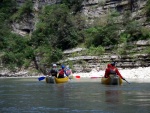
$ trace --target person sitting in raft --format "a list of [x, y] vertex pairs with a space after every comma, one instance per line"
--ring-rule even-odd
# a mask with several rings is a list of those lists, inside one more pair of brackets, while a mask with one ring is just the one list
[[57, 77], [58, 71], [57, 66], [58, 65], [54, 64], [53, 63], [52, 68], [49, 73], [50, 76], [54, 76]]
[[66, 76], [72, 75], [72, 71], [69, 67], [69, 65], [67, 65], [65, 70], [66, 72]]
[[107, 67], [105, 71], [104, 78], [108, 78], [110, 73], [111, 64], [107, 64]]
[[59, 71], [57, 75], [58, 78], [64, 78], [65, 76], [63, 75], [66, 75], [65, 67], [66, 66], [62, 65], [60, 70]]
[[107, 65], [107, 68], [106, 68], [104, 77], [107, 78], [110, 76], [108, 75], [116, 75], [114, 76], [118, 75], [121, 79], [125, 80], [120, 73], [116, 67], [115, 68], [116, 62], [112, 62], [112, 63]]

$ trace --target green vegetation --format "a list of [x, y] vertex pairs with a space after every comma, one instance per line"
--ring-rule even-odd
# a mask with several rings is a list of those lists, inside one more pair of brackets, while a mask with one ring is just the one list
[[70, 48], [75, 47], [78, 43], [80, 36], [78, 32], [78, 30], [76, 26], [75, 21], [72, 15], [71, 15], [69, 10], [67, 6], [63, 4], [59, 5], [57, 5], [47, 6], [43, 9], [40, 15], [40, 20], [37, 26], [37, 28], [33, 33], [31, 41], [35, 47], [40, 46], [44, 44], [46, 44], [53, 47], [54, 48], [59, 48], [63, 50], [66, 49]]
[[10, 18], [14, 21], [18, 20], [16, 21], [23, 19], [25, 17], [30, 17], [33, 11], [33, 5], [32, 0], [27, 0], [22, 6], [18, 8], [18, 9], [15, 13], [15, 14]]
[[147, 17], [147, 21], [150, 21], [150, 0], [147, 0], [147, 3], [145, 8], [145, 12]]
[[62, 0], [62, 4], [68, 5], [67, 6], [70, 10], [70, 12], [71, 10], [73, 14], [78, 14], [76, 13], [80, 11], [82, 7], [82, 2], [85, 0]]
[[88, 48], [86, 52], [88, 54], [86, 55], [91, 55], [91, 56], [95, 55], [98, 56], [102, 55], [105, 51], [105, 49], [101, 46], [96, 47], [90, 46], [89, 50]]
[[11, 35], [6, 35], [8, 36], [4, 38], [3, 43], [4, 47], [3, 45], [3, 57], [2, 55], [3, 62], [4, 64], [9, 66], [10, 65], [13, 67], [21, 67], [24, 63], [24, 61], [23, 61], [25, 57], [24, 52], [24, 48], [28, 47], [27, 46], [26, 43], [26, 39], [22, 39], [21, 37], [14, 34], [9, 34]]
[[107, 23], [101, 25], [97, 24], [96, 24], [93, 26], [85, 30], [86, 34], [86, 42], [87, 46], [91, 46], [92, 45], [96, 47], [100, 45], [105, 46], [114, 45], [119, 43], [119, 31], [121, 26], [116, 22], [116, 17], [119, 16], [118, 13], [114, 12], [112, 13], [106, 17], [105, 18], [107, 22]]
[[[33, 5], [32, 0], [27, 0], [22, 6], [18, 7], [15, 0], [3, 0], [0, 4], [0, 49], [1, 47], [0, 54], [0, 59], [5, 67], [8, 67], [13, 70], [24, 67], [24, 68], [28, 68], [32, 64], [36, 69], [42, 71], [44, 74], [44, 68], [48, 66], [49, 67], [51, 63], [59, 61], [61, 59], [65, 58], [62, 51], [68, 49], [81, 45], [87, 47], [88, 49], [84, 51], [80, 54], [88, 55], [102, 55], [105, 51], [105, 46], [110, 46], [114, 45], [117, 53], [122, 54], [129, 54], [124, 51], [130, 47], [126, 44], [129, 42], [138, 40], [143, 39], [150, 39], [150, 29], [142, 26], [139, 22], [127, 17], [131, 17], [131, 12], [129, 11], [124, 13], [122, 20], [120, 22], [117, 18], [121, 15], [117, 11], [113, 11], [105, 17], [101, 19], [97, 18], [92, 25], [88, 24], [86, 19], [80, 12], [82, 5], [83, 0], [62, 0], [61, 4], [49, 5], [42, 8], [39, 13], [38, 23], [36, 23], [36, 29], [32, 32], [31, 36], [27, 36], [23, 37], [14, 33], [12, 33], [11, 22], [19, 22], [25, 18], [33, 18]], [[148, 0], [146, 8], [146, 14], [149, 19], [150, 13], [149, 15], [150, 9], [150, 0]], [[118, 45], [123, 43], [124, 46], [122, 48], [116, 49]], [[71, 56], [77, 56], [79, 54], [75, 53]], [[68, 62], [69, 65], [74, 65], [70, 62]], [[147, 51], [149, 54], [149, 47]], [[82, 63], [86, 65], [84, 61]]]
[[11, 17], [13, 12], [16, 8], [16, 4], [14, 0], [3, 0], [0, 4], [0, 47], [1, 49], [0, 54], [2, 63], [6, 66], [12, 68], [10, 69], [15, 69], [15, 67], [21, 67], [23, 63], [22, 59], [24, 59], [24, 56], [22, 50], [25, 46], [24, 43], [25, 45], [24, 41], [26, 41], [19, 36], [12, 33], [11, 34], [10, 23], [10, 17]]

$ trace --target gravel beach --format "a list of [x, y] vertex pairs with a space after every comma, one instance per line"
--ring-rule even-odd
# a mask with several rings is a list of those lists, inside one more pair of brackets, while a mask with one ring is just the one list
[[[129, 79], [129, 78], [134, 79], [148, 79], [149, 78], [150, 80], [150, 67], [143, 67], [145, 68], [140, 67], [139, 68], [129, 69], [119, 69], [120, 72], [123, 77]], [[73, 76], [88, 77], [94, 77], [92, 78], [96, 77], [94, 78], [99, 77], [103, 77], [105, 72], [105, 70], [96, 71], [94, 68], [90, 73], [74, 73]]]

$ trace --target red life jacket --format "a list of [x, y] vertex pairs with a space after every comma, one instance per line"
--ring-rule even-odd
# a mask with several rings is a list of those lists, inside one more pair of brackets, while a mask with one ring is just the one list
[[116, 75], [116, 68], [112, 68], [114, 69], [110, 68], [110, 74]]
[[64, 69], [61, 69], [59, 72], [59, 76], [64, 76]]

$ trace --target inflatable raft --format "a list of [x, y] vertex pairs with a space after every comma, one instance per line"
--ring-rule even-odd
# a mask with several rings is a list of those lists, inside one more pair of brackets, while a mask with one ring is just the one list
[[46, 83], [55, 83], [55, 79], [54, 78], [56, 77], [52, 76], [47, 76], [45, 80], [46, 80]]
[[122, 83], [122, 79], [118, 76], [110, 75], [110, 77], [106, 78], [102, 77], [101, 80], [102, 85], [103, 84], [110, 85], [121, 85]]
[[68, 82], [69, 78], [68, 77], [62, 78], [56, 78], [55, 76], [55, 83], [63, 83]]

